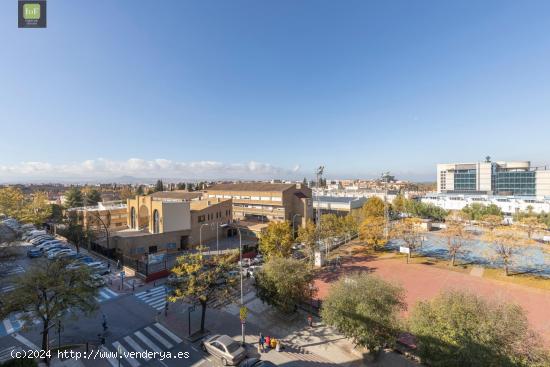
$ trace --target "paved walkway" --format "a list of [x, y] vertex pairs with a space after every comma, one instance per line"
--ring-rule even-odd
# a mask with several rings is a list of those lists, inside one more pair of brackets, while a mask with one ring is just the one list
[[339, 278], [342, 273], [368, 272], [400, 284], [406, 289], [406, 300], [408, 307], [405, 316], [417, 301], [431, 298], [437, 295], [442, 290], [449, 289], [466, 290], [486, 297], [492, 300], [500, 300], [519, 304], [525, 309], [533, 329], [539, 332], [543, 338], [545, 345], [550, 346], [550, 292], [534, 288], [479, 277], [422, 264], [406, 264], [403, 259], [385, 259], [381, 260], [362, 255], [346, 261], [338, 271], [326, 270], [321, 273], [315, 285], [319, 288], [318, 297], [322, 299], [327, 295], [330, 284]]
[[[316, 367], [329, 366], [354, 367], [358, 366], [387, 367], [413, 367], [418, 365], [393, 352], [383, 354], [376, 363], [364, 364], [361, 353], [355, 350], [351, 342], [316, 320], [313, 328], [307, 327], [307, 314], [299, 313], [294, 317], [289, 319], [282, 317], [270, 307], [260, 301], [252, 291], [244, 296], [244, 302], [249, 310], [246, 326], [246, 340], [249, 356], [255, 356], [288, 367]], [[212, 334], [217, 333], [229, 335], [235, 339], [240, 340], [241, 331], [239, 317], [239, 305], [231, 304], [220, 310], [207, 308], [206, 327]], [[180, 303], [171, 306], [167, 316], [162, 312], [159, 316], [159, 321], [168, 326], [176, 333], [182, 337], [187, 336], [188, 329], [186, 305]], [[274, 337], [282, 341], [283, 349], [279, 352], [272, 350], [258, 355], [257, 346], [260, 332]], [[192, 322], [194, 332], [199, 326], [200, 307], [197, 307], [193, 317], [196, 320]]]

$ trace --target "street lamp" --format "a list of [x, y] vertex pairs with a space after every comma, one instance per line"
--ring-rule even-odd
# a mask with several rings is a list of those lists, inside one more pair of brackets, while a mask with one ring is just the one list
[[[243, 263], [242, 254], [242, 236], [240, 227], [236, 226], [239, 236], [239, 250], [240, 256], [239, 254], [240, 262], [239, 260], [240, 274], [240, 303], [241, 309], [244, 305], [243, 298], [243, 271], [242, 267]], [[245, 327], [244, 320], [241, 320], [242, 341], [242, 345], [246, 344], [245, 343]]]
[[203, 226], [207, 226], [208, 225], [207, 223], [203, 223], [203, 225], [202, 223], [199, 230], [200, 242], [199, 240], [200, 245], [199, 245], [202, 249], [202, 230]]

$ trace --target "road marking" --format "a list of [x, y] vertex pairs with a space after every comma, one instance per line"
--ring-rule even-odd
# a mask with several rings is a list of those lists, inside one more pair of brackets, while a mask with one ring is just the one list
[[144, 360], [148, 361], [151, 359], [147, 357], [147, 355], [144, 349], [138, 344], [129, 336], [125, 336], [124, 339], [134, 350], [142, 354]]
[[10, 320], [8, 319], [4, 319], [3, 322], [7, 334], [10, 334], [14, 332], [14, 329], [12, 325]]
[[174, 346], [170, 343], [160, 335], [151, 328], [149, 327], [145, 327], [145, 330], [157, 340], [163, 344], [167, 349], [170, 349]]
[[133, 334], [137, 337], [149, 347], [154, 351], [157, 352], [161, 352], [163, 351], [148, 338], [139, 331], [137, 331]]
[[12, 334], [13, 337], [20, 342], [30, 348], [34, 350], [40, 350], [37, 346], [27, 339], [21, 335], [16, 333], [17, 334]]
[[[118, 367], [118, 362], [116, 358], [112, 357], [108, 358], [106, 358], [109, 363], [114, 367]], [[105, 356], [110, 356], [112, 352], [110, 352], [104, 345], [103, 347], [102, 345], [101, 350], [106, 353]]]
[[119, 294], [115, 292], [110, 289], [105, 287], [106, 288], [103, 288], [104, 291], [108, 293], [113, 297], [119, 296], [117, 295]]
[[181, 339], [171, 331], [159, 323], [155, 323], [154, 325], [159, 329], [165, 333], [167, 335], [174, 341], [178, 344], [182, 342], [183, 340]]
[[121, 355], [121, 356], [125, 356], [126, 354], [126, 358], [124, 358], [127, 362], [131, 364], [132, 367], [138, 367], [140, 364], [136, 359], [128, 355], [128, 351], [117, 341], [113, 343], [112, 344]]

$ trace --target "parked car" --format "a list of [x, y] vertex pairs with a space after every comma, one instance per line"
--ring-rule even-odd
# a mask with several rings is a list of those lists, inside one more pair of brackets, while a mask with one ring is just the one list
[[204, 351], [216, 357], [220, 358], [221, 362], [224, 366], [231, 365], [236, 365], [244, 359], [246, 358], [246, 350], [236, 341], [227, 335], [215, 335], [202, 342], [201, 346]]
[[255, 264], [262, 264], [264, 262], [263, 255], [259, 254], [257, 255], [252, 259], [252, 263]]
[[36, 245], [49, 240], [53, 240], [54, 238], [51, 236], [47, 234], [43, 235], [40, 235], [28, 241], [34, 245]]
[[90, 280], [84, 282], [89, 286], [95, 288], [103, 287], [106, 283], [105, 279], [100, 275], [100, 274], [94, 273], [90, 275]]
[[37, 248], [41, 248], [50, 244], [59, 242], [60, 243], [62, 242], [60, 241], [55, 239], [49, 238], [38, 241], [36, 244], [33, 245]]
[[104, 263], [100, 262], [94, 262], [86, 264], [94, 274], [95, 273], [102, 275], [108, 274], [110, 272], [108, 268]]
[[66, 266], [66, 269], [73, 270], [81, 268], [85, 266], [84, 264], [78, 262], [74, 262]]
[[54, 239], [50, 240], [47, 240], [42, 242], [38, 245], [35, 247], [41, 249], [47, 247], [51, 245], [57, 244], [61, 244], [62, 242], [62, 241]]
[[95, 259], [92, 258], [88, 256], [85, 256], [81, 258], [80, 257], [79, 261], [85, 264], [88, 264], [96, 262]]
[[59, 256], [63, 254], [67, 254], [71, 252], [73, 250], [65, 248], [60, 248], [62, 249], [55, 249], [48, 252], [47, 258], [51, 260], [54, 259], [58, 258]]
[[31, 258], [43, 257], [43, 253], [39, 250], [35, 249], [32, 249], [27, 251], [27, 256]]
[[240, 367], [271, 367], [278, 366], [272, 362], [263, 360], [261, 360], [258, 358], [250, 358], [243, 360], [239, 366]]
[[51, 243], [47, 245], [37, 248], [43, 252], [48, 252], [51, 250], [59, 248], [69, 248], [65, 246], [64, 245], [64, 244], [60, 242], [54, 242], [56, 243]]
[[73, 259], [75, 258], [77, 254], [75, 250], [70, 249], [69, 252], [64, 252], [60, 254], [59, 253], [54, 257], [57, 259], [64, 259], [68, 260]]

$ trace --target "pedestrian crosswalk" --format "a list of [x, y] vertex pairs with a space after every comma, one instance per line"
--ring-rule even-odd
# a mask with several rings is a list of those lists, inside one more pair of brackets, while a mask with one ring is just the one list
[[[22, 328], [25, 322], [22, 318], [23, 318], [23, 313], [15, 313], [6, 318], [0, 322], [0, 337], [8, 335], [18, 331]], [[96, 297], [97, 302], [103, 302], [116, 297], [120, 294], [113, 291], [106, 287], [104, 287], [99, 290], [99, 294]], [[38, 318], [32, 321], [34, 324], [38, 324], [41, 322]]]
[[165, 286], [161, 286], [153, 288], [146, 291], [140, 292], [134, 295], [140, 300], [159, 311], [164, 309], [166, 304], [166, 300], [168, 293], [170, 289]]
[[159, 323], [154, 323], [135, 332], [111, 343], [108, 343], [102, 347], [102, 351], [109, 352], [109, 358], [106, 359], [112, 367], [116, 367], [120, 366], [127, 367], [138, 367], [142, 364], [150, 360], [146, 352], [165, 352], [184, 341], [163, 325]]
[[96, 296], [96, 300], [99, 302], [103, 302], [116, 297], [118, 296], [118, 294], [107, 287], [104, 287], [99, 290], [98, 296]]

